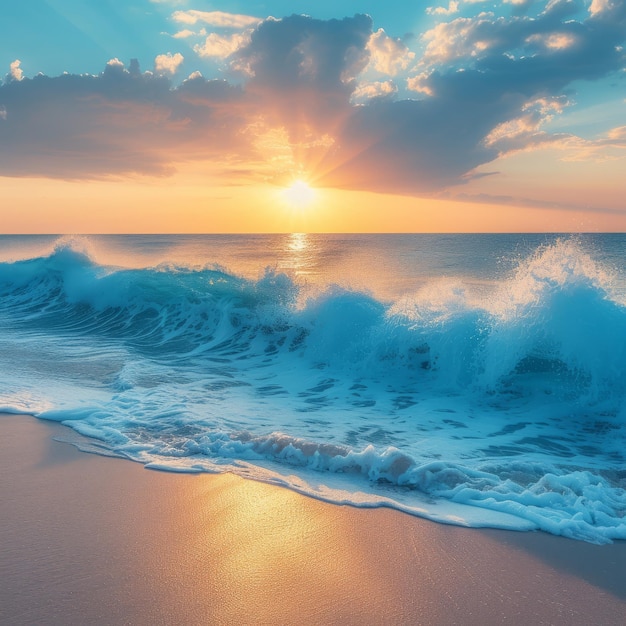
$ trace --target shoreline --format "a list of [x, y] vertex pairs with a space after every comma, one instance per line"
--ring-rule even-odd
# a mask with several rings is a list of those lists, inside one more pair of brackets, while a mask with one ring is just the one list
[[52, 440], [67, 427], [23, 415], [0, 415], [1, 522], [0, 527], [0, 623], [219, 624], [335, 623], [350, 624], [530, 624], [621, 624], [626, 614], [626, 542], [598, 546], [542, 533], [463, 528], [429, 521], [387, 508], [365, 509], [329, 504], [288, 490], [226, 474], [181, 474], [147, 470], [138, 463], [81, 452], [71, 445]]

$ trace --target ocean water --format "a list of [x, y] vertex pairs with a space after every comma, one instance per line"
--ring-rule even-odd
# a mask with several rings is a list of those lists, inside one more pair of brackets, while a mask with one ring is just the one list
[[449, 524], [543, 531], [597, 543], [626, 538], [626, 235], [291, 235], [121, 236], [64, 237], [0, 236], [0, 410], [59, 421], [93, 440], [76, 444], [89, 452], [121, 456], [160, 470], [188, 472], [228, 472], [281, 485], [330, 502], [366, 507], [387, 506]]

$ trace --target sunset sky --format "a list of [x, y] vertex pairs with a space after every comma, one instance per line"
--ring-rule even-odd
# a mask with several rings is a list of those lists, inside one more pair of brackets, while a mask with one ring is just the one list
[[0, 233], [229, 232], [626, 231], [626, 0], [466, 0], [411, 2], [404, 0], [327, 1], [319, 0], [216, 1], [198, 0], [33, 0], [3, 4], [0, 28]]

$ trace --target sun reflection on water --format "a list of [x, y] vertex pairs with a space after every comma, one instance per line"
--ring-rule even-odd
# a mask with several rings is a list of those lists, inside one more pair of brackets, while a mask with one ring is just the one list
[[301, 252], [307, 249], [309, 242], [309, 236], [305, 233], [291, 233], [289, 236], [288, 245], [288, 249], [294, 252]]
[[319, 271], [319, 254], [311, 235], [304, 233], [291, 233], [287, 238], [283, 250], [283, 261], [284, 267], [288, 269], [296, 279], [310, 279], [318, 275]]

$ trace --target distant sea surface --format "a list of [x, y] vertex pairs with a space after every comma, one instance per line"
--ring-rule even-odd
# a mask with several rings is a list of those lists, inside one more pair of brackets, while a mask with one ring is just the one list
[[326, 501], [365, 507], [387, 506], [449, 524], [544, 531], [597, 543], [626, 538], [626, 235], [290, 235], [114, 236], [0, 236], [0, 410], [59, 421], [92, 440], [75, 444], [90, 452], [124, 457], [157, 469], [188, 472], [228, 472], [284, 486]]

